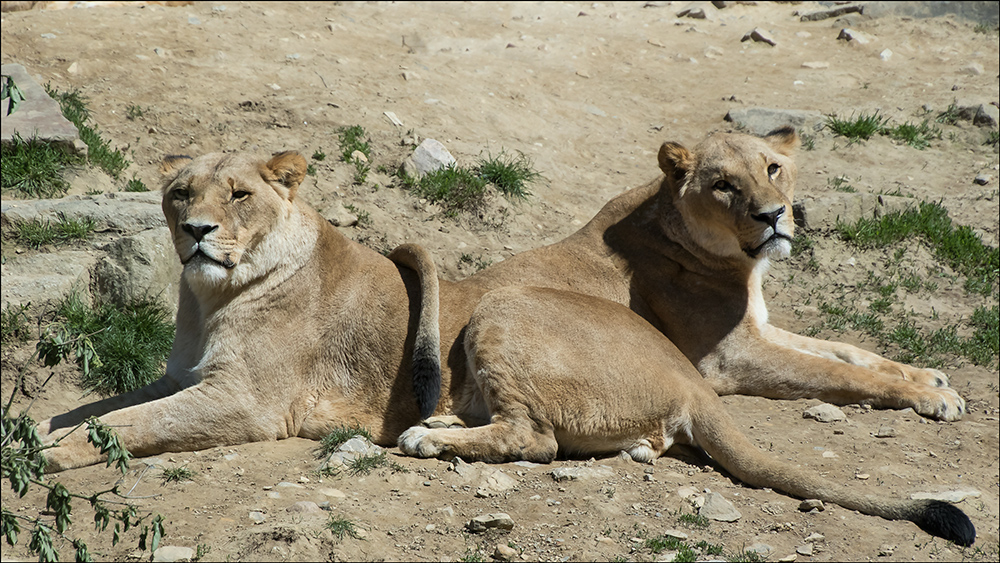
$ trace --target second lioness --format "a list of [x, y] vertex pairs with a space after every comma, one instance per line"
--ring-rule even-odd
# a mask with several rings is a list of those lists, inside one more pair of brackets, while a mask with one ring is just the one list
[[676, 143], [663, 143], [658, 158], [663, 175], [653, 181], [615, 197], [584, 227], [561, 242], [516, 255], [456, 284], [441, 282], [441, 340], [443, 347], [443, 382], [451, 386], [443, 392], [438, 415], [455, 415], [468, 425], [484, 424], [489, 418], [480, 395], [467, 373], [460, 336], [476, 304], [486, 292], [499, 287], [525, 285], [569, 290], [626, 305], [666, 335], [690, 360], [717, 393], [754, 395], [782, 399], [815, 398], [838, 404], [860, 403], [885, 408], [912, 408], [922, 415], [943, 420], [957, 420], [965, 412], [965, 404], [940, 371], [911, 367], [849, 345], [795, 335], [770, 325], [760, 285], [771, 259], [788, 256], [794, 228], [791, 207], [797, 169], [791, 157], [800, 142], [793, 128], [782, 128], [763, 138], [741, 134], [713, 134], [690, 151]]

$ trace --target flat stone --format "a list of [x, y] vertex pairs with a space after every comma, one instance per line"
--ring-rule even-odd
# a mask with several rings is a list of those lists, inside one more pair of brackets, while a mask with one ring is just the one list
[[807, 543], [796, 548], [796, 553], [805, 556], [812, 556], [813, 552], [813, 544]]
[[318, 514], [323, 512], [317, 503], [310, 501], [299, 501], [285, 509], [288, 512], [306, 514]]
[[18, 64], [5, 64], [0, 67], [0, 73], [11, 77], [14, 83], [21, 91], [25, 99], [21, 101], [14, 113], [4, 116], [0, 123], [0, 142], [6, 144], [11, 142], [15, 135], [25, 140], [35, 138], [55, 145], [71, 154], [87, 155], [87, 146], [80, 138], [78, 129], [63, 116], [59, 104], [47, 94], [45, 90], [31, 77], [23, 66]]
[[684, 540], [688, 539], [689, 535], [684, 532], [678, 530], [672, 529], [668, 529], [663, 532], [663, 535], [672, 537], [677, 539]]
[[992, 181], [992, 176], [985, 174], [980, 174], [975, 177], [973, 181], [975, 184], [984, 186], [990, 184]]
[[506, 544], [496, 544], [493, 556], [494, 559], [505, 561], [509, 561], [513, 560], [519, 556], [518, 551]]
[[823, 423], [828, 423], [847, 420], [847, 418], [844, 412], [839, 408], [830, 404], [824, 403], [810, 408], [803, 412], [803, 418], [813, 419]]
[[817, 533], [812, 533], [803, 540], [806, 542], [819, 542], [825, 540], [825, 536], [821, 534]]
[[478, 516], [472, 519], [465, 527], [472, 533], [480, 533], [492, 528], [506, 530], [511, 530], [514, 526], [514, 522], [508, 514], [504, 513], [495, 513]]
[[609, 478], [615, 475], [614, 471], [607, 467], [603, 466], [597, 467], [563, 467], [552, 470], [551, 474], [554, 480], [558, 482], [573, 480], [584, 480]]
[[676, 13], [677, 17], [682, 17], [698, 19], [714, 20], [716, 8], [707, 2], [695, 2], [687, 6]]
[[196, 552], [193, 548], [180, 546], [161, 546], [153, 553], [152, 561], [157, 562], [170, 563], [174, 562], [191, 561], [194, 557]]
[[825, 506], [822, 500], [816, 499], [807, 499], [802, 501], [798, 507], [800, 511], [807, 512], [812, 510], [825, 511]]
[[890, 438], [896, 436], [896, 431], [892, 426], [883, 425], [873, 434], [877, 438]]
[[412, 155], [404, 161], [404, 168], [410, 176], [421, 177], [430, 172], [453, 166], [458, 163], [456, 160], [442, 143], [434, 139], [425, 139], [414, 151]]
[[677, 489], [676, 493], [681, 499], [686, 499], [694, 495], [698, 494], [698, 489], [688, 486], [684, 486]]
[[346, 494], [342, 491], [338, 489], [328, 488], [321, 488], [317, 490], [318, 493], [330, 498], [342, 499], [346, 498]]
[[866, 45], [874, 41], [874, 37], [862, 32], [849, 28], [843, 28], [838, 35], [837, 39], [843, 40], [860, 45]]
[[789, 125], [797, 129], [818, 130], [822, 128], [826, 120], [824, 115], [818, 111], [804, 110], [791, 110], [757, 107], [730, 110], [723, 119], [741, 125], [754, 135], [763, 136], [781, 127]]
[[884, 49], [884, 50], [880, 52], [879, 57], [882, 61], [889, 61], [894, 53], [889, 49]]
[[960, 502], [967, 498], [978, 498], [982, 495], [979, 490], [968, 488], [970, 489], [958, 489], [949, 491], [937, 492], [923, 492], [911, 493], [910, 498], [916, 500], [924, 500], [922, 499], [937, 500], [955, 503]]
[[255, 523], [253, 524], [262, 524], [266, 519], [266, 515], [259, 511], [251, 511], [248, 515], [249, 519]]
[[167, 226], [161, 208], [162, 195], [158, 192], [119, 192], [96, 195], [78, 195], [57, 199], [27, 200], [3, 200], [0, 210], [5, 221], [17, 223], [31, 221], [56, 223], [62, 218], [69, 220], [90, 220], [94, 222], [94, 231], [99, 232], [112, 231], [127, 235], [134, 234], [144, 230]]
[[972, 62], [962, 67], [958, 72], [972, 76], [980, 76], [984, 74], [985, 70], [982, 64], [978, 62]]
[[17, 307], [29, 303], [39, 307], [48, 301], [59, 302], [72, 293], [76, 291], [86, 294], [91, 282], [91, 271], [97, 262], [97, 257], [92, 252], [63, 250], [55, 253], [41, 253], [24, 256], [12, 255], [0, 267], [3, 282], [0, 286], [0, 298], [5, 306]]
[[721, 494], [712, 492], [706, 496], [705, 504], [699, 510], [700, 515], [713, 520], [725, 522], [734, 522], [742, 517], [741, 512], [730, 502], [724, 498]]
[[483, 498], [500, 495], [504, 492], [517, 486], [517, 481], [503, 472], [502, 470], [496, 469], [489, 473], [481, 483], [477, 490], [476, 496]]
[[863, 14], [864, 5], [850, 5], [812, 12], [800, 16], [800, 21], [817, 21], [840, 16], [849, 13], [854, 13]]
[[811, 62], [804, 62], [801, 66], [808, 69], [824, 69], [829, 68], [830, 64], [828, 62], [816, 61]]
[[740, 41], [743, 42], [750, 40], [757, 42], [762, 42], [773, 46], [777, 44], [770, 33], [760, 28], [754, 28], [754, 29], [746, 33]]

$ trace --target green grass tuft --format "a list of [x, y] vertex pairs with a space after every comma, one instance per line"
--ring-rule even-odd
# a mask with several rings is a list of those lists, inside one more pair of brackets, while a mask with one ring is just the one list
[[533, 168], [533, 164], [529, 157], [519, 152], [517, 156], [509, 155], [502, 150], [497, 156], [489, 156], [479, 162], [475, 169], [480, 178], [493, 185], [506, 197], [522, 200], [526, 199], [531, 195], [527, 188], [527, 184], [537, 181], [541, 175]]
[[63, 178], [62, 174], [65, 167], [83, 162], [77, 157], [69, 155], [60, 148], [36, 139], [25, 141], [16, 132], [10, 143], [4, 143], [0, 149], [0, 188], [5, 192], [10, 192], [19, 197], [38, 198], [61, 197], [69, 188], [69, 184]]
[[833, 116], [827, 116], [826, 125], [834, 134], [848, 138], [852, 142], [859, 140], [867, 140], [876, 134], [880, 133], [888, 121], [888, 118], [880, 117], [877, 110], [872, 114], [868, 114], [862, 113], [855, 118], [853, 112], [850, 119], [843, 120]]
[[927, 119], [918, 125], [908, 122], [894, 127], [885, 129], [884, 133], [896, 140], [904, 143], [914, 148], [921, 150], [925, 149], [930, 146], [930, 140], [941, 139], [941, 131], [937, 127], [929, 126]]
[[87, 240], [93, 232], [95, 227], [94, 221], [88, 218], [80, 219], [67, 219], [64, 215], [60, 215], [60, 220], [54, 224], [49, 222], [29, 221], [15, 224], [10, 236], [14, 240], [32, 249], [37, 249], [45, 245], [52, 244], [59, 245], [68, 243], [75, 240]]
[[842, 239], [860, 248], [884, 247], [901, 241], [913, 236], [922, 236], [930, 243], [936, 256], [944, 261], [952, 268], [966, 276], [966, 291], [988, 296], [992, 293], [1000, 276], [1000, 254], [997, 249], [985, 245], [978, 236], [967, 226], [954, 227], [946, 209], [938, 203], [921, 202], [918, 208], [900, 212], [890, 213], [874, 219], [862, 218], [852, 224], [838, 223], [836, 229]]
[[102, 138], [97, 128], [88, 123], [91, 117], [86, 98], [76, 89], [69, 92], [61, 92], [52, 88], [47, 84], [45, 88], [50, 97], [59, 103], [64, 117], [75, 125], [79, 131], [80, 137], [88, 147], [88, 161], [103, 170], [114, 179], [119, 179], [121, 174], [131, 163], [121, 151], [111, 148], [110, 142]]
[[192, 479], [196, 473], [184, 466], [180, 466], [176, 467], [163, 469], [161, 477], [164, 483], [188, 481]]
[[162, 363], [166, 360], [173, 343], [175, 328], [165, 307], [153, 298], [135, 299], [120, 305], [100, 303], [91, 308], [76, 295], [72, 295], [61, 303], [57, 311], [57, 316], [63, 319], [70, 334], [81, 336], [88, 334], [101, 364], [89, 371], [80, 383], [84, 388], [106, 396], [116, 395], [136, 389], [148, 384], [162, 376]]
[[487, 182], [471, 171], [464, 168], [452, 166], [427, 173], [420, 180], [413, 183], [413, 190], [418, 196], [426, 198], [433, 203], [440, 205], [447, 216], [455, 216], [461, 211], [474, 211], [483, 205], [486, 190]]
[[326, 523], [326, 528], [330, 530], [337, 539], [342, 540], [345, 536], [349, 536], [353, 538], [358, 538], [359, 536], [356, 528], [353, 522], [341, 516], [331, 516], [330, 520]]
[[4, 309], [0, 312], [0, 346], [5, 347], [11, 344], [21, 342], [27, 339], [29, 335], [28, 317], [26, 312], [30, 304], [24, 304], [17, 306], [8, 303]]
[[372, 437], [370, 433], [367, 429], [355, 426], [339, 426], [331, 431], [320, 440], [320, 445], [316, 452], [317, 458], [325, 458], [337, 450], [338, 447], [354, 437], [359, 436], [371, 441]]
[[345, 162], [352, 162], [354, 151], [359, 151], [364, 154], [366, 158], [370, 159], [371, 155], [370, 141], [366, 139], [368, 135], [362, 126], [358, 125], [348, 127], [342, 127], [337, 130], [341, 151], [341, 160]]

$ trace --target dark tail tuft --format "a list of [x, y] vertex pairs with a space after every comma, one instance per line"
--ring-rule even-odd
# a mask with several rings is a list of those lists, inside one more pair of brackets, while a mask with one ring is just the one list
[[915, 524], [930, 535], [937, 536], [961, 546], [969, 547], [974, 543], [976, 534], [975, 527], [963, 511], [947, 502], [933, 500], [927, 502], [920, 513], [913, 518]]
[[412, 368], [413, 388], [420, 414], [420, 419], [425, 419], [432, 415], [436, 408], [439, 401], [441, 388], [441, 370], [438, 350], [417, 346], [414, 351]]

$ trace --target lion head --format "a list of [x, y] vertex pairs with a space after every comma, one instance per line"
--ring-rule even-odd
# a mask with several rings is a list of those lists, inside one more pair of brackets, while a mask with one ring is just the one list
[[312, 242], [295, 205], [296, 192], [306, 173], [307, 163], [297, 152], [283, 152], [267, 160], [242, 154], [210, 154], [194, 159], [187, 157], [168, 157], [160, 168], [163, 173], [170, 175], [163, 189], [162, 206], [176, 251], [184, 267], [184, 278], [194, 288], [216, 290], [224, 286], [238, 288], [266, 274], [283, 262], [311, 249]]
[[718, 134], [710, 136], [691, 151], [676, 143], [668, 142], [662, 145], [658, 157], [660, 168], [665, 174], [675, 208], [679, 211], [691, 240], [705, 251], [719, 257], [752, 261], [789, 256], [793, 233], [792, 198], [797, 170], [791, 158], [800, 141], [793, 127], [783, 127], [762, 138], [743, 134]]

